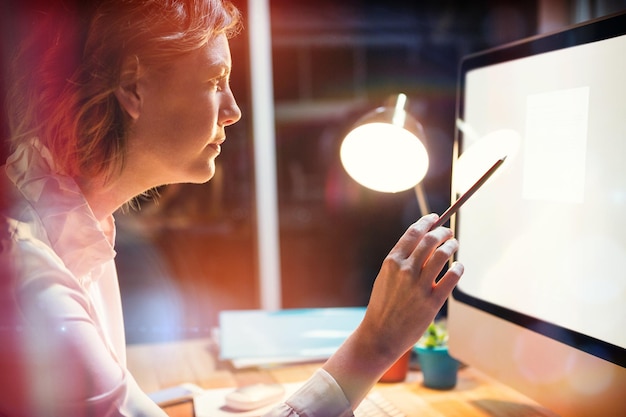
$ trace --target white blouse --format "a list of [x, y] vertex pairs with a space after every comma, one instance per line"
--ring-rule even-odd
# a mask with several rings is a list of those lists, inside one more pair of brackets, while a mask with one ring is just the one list
[[[122, 310], [114, 258], [115, 225], [112, 215], [103, 224], [97, 221], [79, 188], [72, 178], [58, 174], [49, 151], [34, 138], [29, 143], [20, 145], [7, 161], [4, 175], [0, 173], [0, 190], [12, 198], [9, 215], [0, 219], [0, 354], [0, 415], [21, 416], [167, 416], [164, 412], [143, 393], [126, 367], [125, 343]], [[352, 411], [340, 387], [328, 373], [320, 369], [296, 394], [267, 415], [273, 417], [302, 416], [318, 417], [352, 416]]]

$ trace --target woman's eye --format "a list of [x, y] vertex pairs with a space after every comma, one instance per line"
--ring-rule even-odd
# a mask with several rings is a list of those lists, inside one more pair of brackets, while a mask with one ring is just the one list
[[211, 80], [210, 80], [209, 84], [211, 87], [212, 88], [218, 90], [220, 89], [220, 83], [218, 79], [213, 79]]
[[219, 91], [223, 90], [226, 85], [227, 85], [228, 81], [228, 77], [223, 76], [225, 77], [220, 77], [212, 79], [209, 83], [210, 83], [211, 87]]

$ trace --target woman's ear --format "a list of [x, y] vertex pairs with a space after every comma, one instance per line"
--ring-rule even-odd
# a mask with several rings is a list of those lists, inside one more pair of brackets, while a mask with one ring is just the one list
[[140, 68], [138, 59], [135, 55], [126, 59], [122, 66], [120, 74], [120, 83], [114, 93], [121, 107], [132, 120], [137, 120], [141, 112], [142, 104], [142, 99], [137, 87], [140, 76]]

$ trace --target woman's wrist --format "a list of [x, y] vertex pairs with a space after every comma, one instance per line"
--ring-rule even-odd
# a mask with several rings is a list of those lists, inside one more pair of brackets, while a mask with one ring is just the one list
[[390, 344], [390, 340], [380, 337], [374, 329], [368, 327], [364, 321], [330, 359], [326, 363], [323, 368], [333, 377], [342, 389], [346, 397], [355, 408], [367, 394], [371, 388], [380, 378], [384, 373], [406, 350]]

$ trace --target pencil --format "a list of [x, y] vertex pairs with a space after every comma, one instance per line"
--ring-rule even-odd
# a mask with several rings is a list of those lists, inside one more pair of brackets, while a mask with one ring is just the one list
[[461, 206], [488, 180], [491, 176], [503, 163], [506, 158], [506, 155], [500, 159], [488, 170], [483, 175], [479, 180], [475, 183], [453, 204], [443, 213], [437, 222], [433, 225], [432, 229], [439, 227], [446, 223], [452, 215], [456, 213]]

